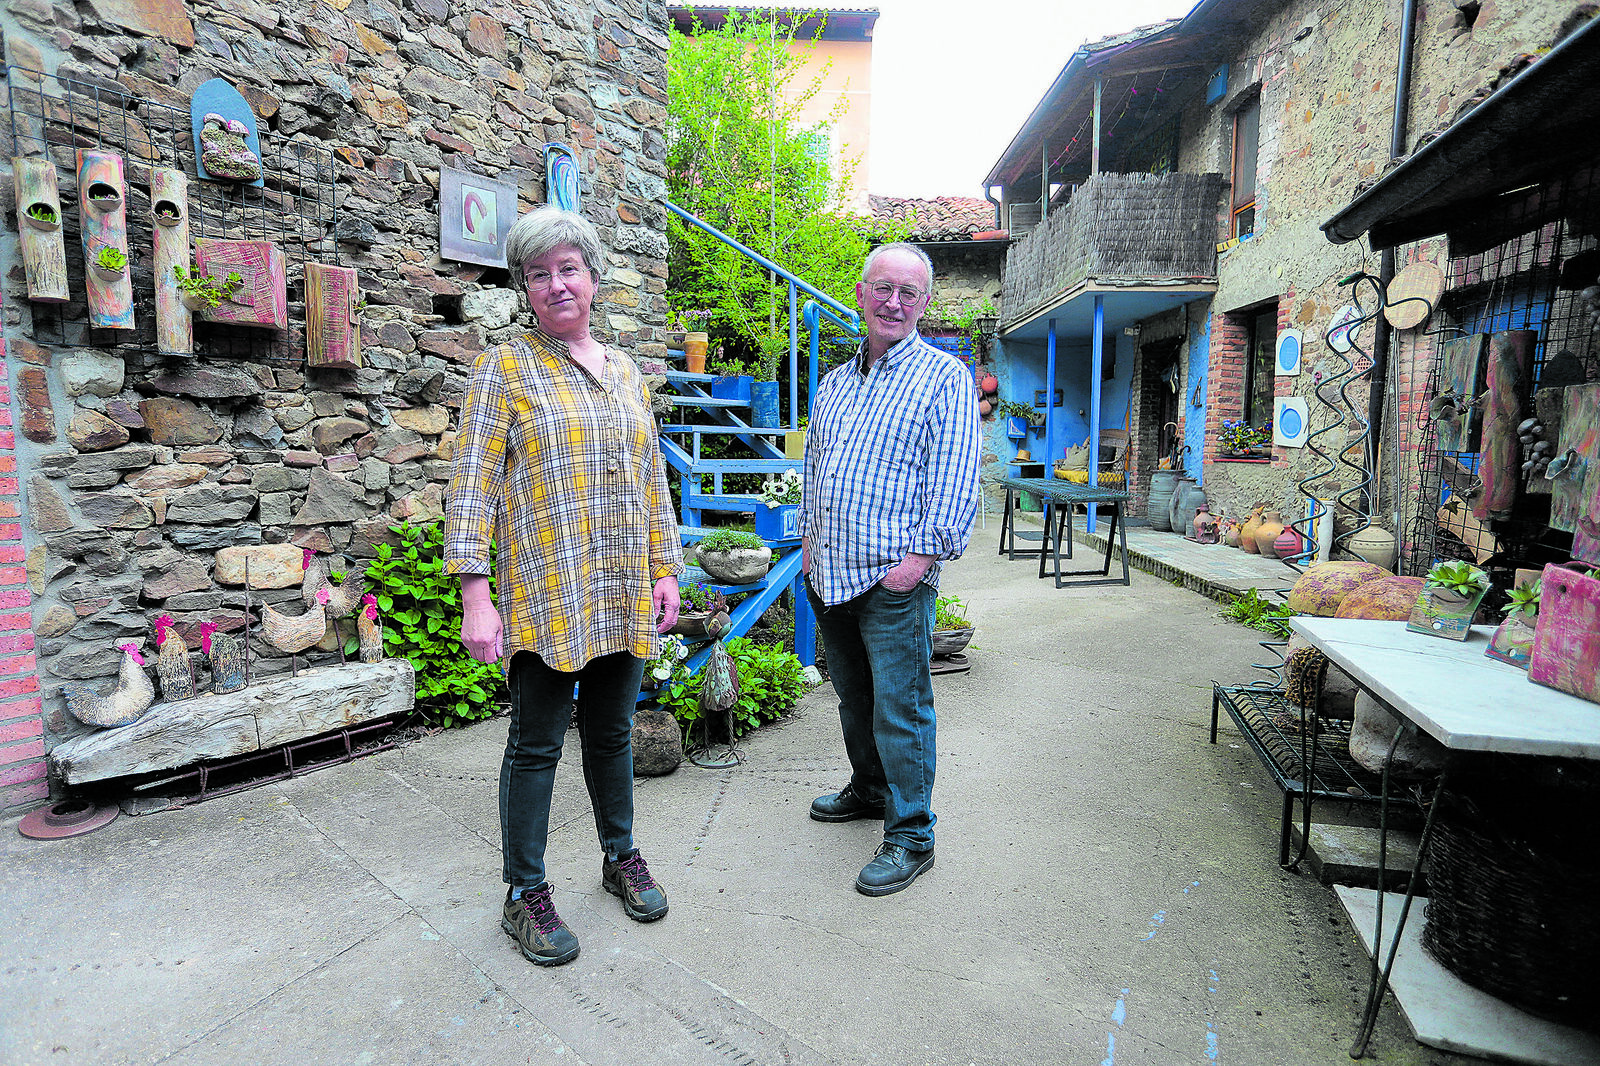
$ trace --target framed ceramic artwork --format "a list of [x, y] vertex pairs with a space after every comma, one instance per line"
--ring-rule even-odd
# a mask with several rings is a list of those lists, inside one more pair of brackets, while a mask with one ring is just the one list
[[486, 266], [505, 267], [505, 237], [517, 215], [517, 187], [515, 183], [500, 181], [457, 169], [441, 168], [440, 195], [441, 257]]
[[1297, 376], [1301, 373], [1302, 359], [1302, 332], [1295, 329], [1286, 329], [1278, 334], [1276, 345], [1275, 371], [1277, 376]]

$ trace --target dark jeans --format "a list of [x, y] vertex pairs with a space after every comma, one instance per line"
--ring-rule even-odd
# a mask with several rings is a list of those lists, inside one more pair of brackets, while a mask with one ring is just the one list
[[499, 799], [505, 882], [519, 886], [537, 886], [545, 881], [545, 856], [555, 775], [572, 712], [574, 682], [578, 687], [576, 706], [584, 775], [594, 813], [599, 840], [607, 855], [615, 856], [632, 850], [633, 797], [632, 720], [645, 662], [625, 652], [596, 658], [575, 673], [552, 670], [534, 653], [520, 651], [512, 659], [509, 676], [511, 718], [500, 778]]
[[885, 799], [884, 841], [915, 850], [933, 848], [935, 818], [930, 808], [936, 761], [936, 726], [929, 662], [937, 590], [923, 582], [907, 594], [891, 591], [878, 584], [852, 600], [830, 607], [823, 604], [807, 580], [807, 590], [824, 643], [830, 677], [837, 694], [845, 747], [853, 769], [852, 783], [862, 796]]

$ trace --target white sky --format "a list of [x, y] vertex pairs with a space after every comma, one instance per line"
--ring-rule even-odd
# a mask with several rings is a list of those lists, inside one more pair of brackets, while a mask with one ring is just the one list
[[860, 3], [880, 10], [873, 37], [871, 160], [868, 191], [881, 195], [929, 197], [939, 195], [983, 196], [981, 182], [1068, 59], [1082, 43], [1188, 13], [1196, 0], [875, 0]]

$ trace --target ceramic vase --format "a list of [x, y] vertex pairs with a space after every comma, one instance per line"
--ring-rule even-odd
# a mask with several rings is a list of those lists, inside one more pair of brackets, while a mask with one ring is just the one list
[[1181, 476], [1175, 484], [1168, 511], [1168, 525], [1172, 531], [1181, 535], [1191, 532], [1188, 521], [1193, 512], [1193, 508], [1184, 509], [1188, 490], [1197, 486], [1193, 479]]
[[1343, 546], [1351, 554], [1365, 561], [1392, 571], [1396, 560], [1396, 542], [1393, 534], [1379, 526], [1368, 526], [1349, 537]]
[[1284, 531], [1281, 513], [1273, 508], [1263, 512], [1261, 521], [1253, 534], [1258, 554], [1268, 558], [1279, 558], [1274, 543]]
[[1292, 559], [1300, 554], [1304, 549], [1304, 540], [1300, 533], [1287, 525], [1273, 542], [1274, 553], [1280, 559]]
[[1202, 544], [1216, 544], [1219, 539], [1219, 520], [1211, 514], [1205, 505], [1201, 505], [1197, 510], [1193, 522], [1193, 532], [1196, 542]]
[[1259, 549], [1254, 535], [1262, 523], [1262, 507], [1258, 506], [1252, 510], [1240, 529], [1238, 546], [1247, 553], [1257, 554]]
[[1178, 481], [1179, 473], [1169, 470], [1158, 470], [1151, 475], [1149, 492], [1147, 497], [1146, 510], [1147, 518], [1152, 528], [1158, 531], [1171, 531], [1170, 512], [1172, 497]]

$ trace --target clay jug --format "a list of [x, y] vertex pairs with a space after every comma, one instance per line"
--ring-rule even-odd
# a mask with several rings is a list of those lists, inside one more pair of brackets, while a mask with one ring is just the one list
[[1212, 515], [1205, 504], [1201, 504], [1198, 508], [1193, 521], [1193, 531], [1196, 542], [1200, 544], [1216, 544], [1219, 539], [1219, 520]]
[[1259, 554], [1268, 558], [1278, 558], [1274, 543], [1284, 530], [1281, 513], [1275, 509], [1268, 509], [1263, 512], [1261, 521], [1254, 533], [1254, 539]]
[[1396, 544], [1394, 536], [1382, 527], [1368, 526], [1349, 537], [1343, 546], [1351, 554], [1367, 562], [1392, 570], [1395, 564]]
[[1222, 543], [1234, 548], [1240, 547], [1240, 538], [1241, 524], [1236, 520], [1224, 514], [1219, 514], [1220, 536]]
[[1171, 531], [1170, 512], [1173, 493], [1179, 477], [1177, 472], [1170, 470], [1159, 470], [1151, 474], [1149, 493], [1147, 499], [1146, 512], [1151, 528], [1160, 531]]
[[1255, 554], [1259, 552], [1255, 539], [1255, 534], [1262, 522], [1262, 505], [1259, 505], [1252, 510], [1240, 529], [1238, 546], [1243, 550], [1249, 553]]
[[1304, 540], [1298, 531], [1290, 526], [1286, 526], [1273, 543], [1274, 552], [1279, 559], [1288, 560], [1300, 555], [1304, 548]]

